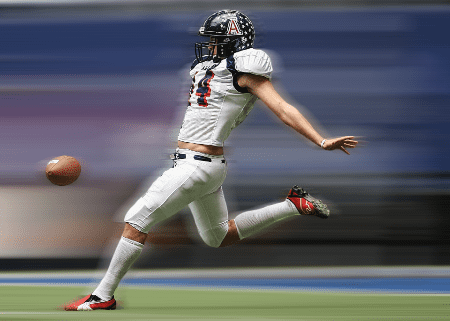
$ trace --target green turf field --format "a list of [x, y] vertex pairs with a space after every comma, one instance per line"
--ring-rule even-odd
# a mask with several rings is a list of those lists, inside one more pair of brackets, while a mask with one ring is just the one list
[[450, 320], [450, 295], [407, 295], [385, 294], [362, 294], [319, 292], [297, 292], [241, 290], [154, 288], [123, 287], [118, 289], [116, 295], [120, 307], [114, 311], [69, 312], [58, 310], [57, 306], [83, 294], [85, 287], [44, 286], [0, 286], [0, 320]]

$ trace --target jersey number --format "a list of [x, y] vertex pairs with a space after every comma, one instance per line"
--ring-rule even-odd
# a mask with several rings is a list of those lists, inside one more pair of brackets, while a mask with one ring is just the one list
[[198, 88], [196, 91], [196, 95], [200, 97], [197, 100], [198, 105], [203, 107], [207, 107], [208, 105], [207, 99], [211, 94], [210, 82], [214, 77], [214, 73], [210, 70], [208, 70], [205, 75], [198, 83]]

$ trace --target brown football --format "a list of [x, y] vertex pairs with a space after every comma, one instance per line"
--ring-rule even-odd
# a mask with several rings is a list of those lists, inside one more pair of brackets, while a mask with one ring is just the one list
[[63, 186], [68, 185], [74, 182], [80, 176], [81, 170], [81, 166], [77, 159], [73, 157], [64, 155], [62, 156], [56, 157], [49, 161], [46, 167], [46, 175], [50, 182], [56, 185]]

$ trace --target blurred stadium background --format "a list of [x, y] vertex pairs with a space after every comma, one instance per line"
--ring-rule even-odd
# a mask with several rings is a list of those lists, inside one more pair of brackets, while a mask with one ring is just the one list
[[[334, 214], [326, 221], [304, 218], [279, 224], [273, 231], [244, 241], [240, 245], [223, 249], [210, 249], [200, 242], [187, 210], [152, 232], [153, 245], [148, 247], [135, 266], [148, 268], [185, 267], [227, 267], [405, 265], [450, 265], [449, 163], [450, 43], [450, 11], [446, 1], [245, 1], [175, 1], [150, 1], [0, 1], [0, 270], [96, 268], [103, 265], [110, 254], [122, 227], [120, 220], [126, 206], [169, 164], [168, 155], [173, 149], [188, 89], [185, 77], [193, 59], [197, 28], [208, 15], [217, 9], [234, 8], [241, 10], [254, 20], [257, 32], [256, 46], [270, 51], [274, 58], [276, 84], [293, 100], [303, 105], [312, 119], [316, 119], [329, 135], [359, 135], [366, 142], [350, 155], [323, 152], [296, 136], [276, 120], [261, 106], [256, 107], [247, 119], [230, 137], [226, 150], [230, 172], [224, 186], [231, 217], [240, 211], [282, 199], [292, 185], [297, 184], [330, 203]], [[76, 157], [83, 163], [82, 175], [73, 185], [64, 187], [51, 186], [44, 174], [45, 165], [52, 157], [66, 154]]]

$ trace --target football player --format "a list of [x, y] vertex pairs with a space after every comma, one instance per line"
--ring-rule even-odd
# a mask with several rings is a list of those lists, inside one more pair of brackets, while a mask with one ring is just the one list
[[206, 244], [212, 247], [227, 246], [261, 231], [278, 221], [298, 215], [309, 215], [327, 219], [330, 214], [327, 206], [297, 186], [292, 187], [285, 201], [242, 213], [229, 221], [226, 203], [221, 186], [227, 174], [227, 165], [224, 155], [224, 143], [231, 131], [243, 121], [252, 109], [255, 102], [258, 98], [286, 124], [324, 150], [340, 150], [348, 154], [347, 148], [354, 148], [358, 143], [352, 135], [329, 139], [322, 137], [296, 108], [285, 101], [274, 88], [271, 82], [272, 66], [270, 57], [262, 50], [254, 49], [255, 30], [249, 18], [241, 12], [233, 10], [222, 10], [210, 15], [199, 29], [199, 36], [207, 37], [209, 41], [195, 43], [196, 58], [189, 73], [192, 80], [188, 104], [178, 139], [178, 148], [172, 156], [175, 165], [163, 173], [140, 199], [130, 208], [125, 216], [125, 227], [106, 274], [92, 294], [65, 306], [66, 310], [116, 309], [114, 293], [119, 283], [141, 252], [148, 233], [152, 226], [174, 215], [186, 206], [190, 208], [199, 233]]

